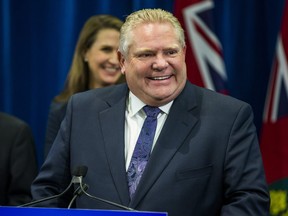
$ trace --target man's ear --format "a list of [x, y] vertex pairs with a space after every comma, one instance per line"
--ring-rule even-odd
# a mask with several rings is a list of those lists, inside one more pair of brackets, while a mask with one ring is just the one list
[[186, 49], [187, 51], [186, 44], [183, 48], [183, 52], [185, 56], [186, 54]]
[[122, 53], [118, 50], [117, 52], [119, 64], [120, 64], [121, 72], [124, 76], [125, 73], [125, 66], [124, 65], [125, 59]]

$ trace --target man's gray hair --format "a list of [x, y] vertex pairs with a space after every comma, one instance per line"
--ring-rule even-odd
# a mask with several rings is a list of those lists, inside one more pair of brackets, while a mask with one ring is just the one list
[[148, 23], [170, 23], [174, 28], [180, 44], [183, 48], [185, 45], [185, 40], [184, 31], [181, 25], [176, 17], [171, 13], [161, 9], [143, 9], [132, 13], [126, 18], [125, 22], [122, 26], [120, 31], [120, 35], [119, 50], [122, 54], [126, 56], [128, 53], [129, 47], [131, 44], [132, 37], [132, 33], [131, 33], [133, 29], [141, 24]]

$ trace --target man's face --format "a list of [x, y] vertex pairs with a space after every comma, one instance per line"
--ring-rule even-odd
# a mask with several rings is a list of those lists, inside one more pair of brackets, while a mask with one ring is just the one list
[[131, 41], [127, 56], [119, 55], [121, 70], [125, 75], [127, 83], [131, 91], [140, 99], [145, 103], [152, 106], [161, 106], [175, 99], [181, 92], [185, 85], [187, 77], [185, 59], [186, 48], [181, 46], [178, 40], [178, 38], [172, 25], [168, 23], [145, 23], [133, 29], [131, 33]]

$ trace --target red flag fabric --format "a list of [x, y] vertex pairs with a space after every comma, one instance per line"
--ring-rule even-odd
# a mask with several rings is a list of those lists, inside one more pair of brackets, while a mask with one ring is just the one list
[[186, 53], [187, 73], [188, 79], [194, 84], [220, 92], [227, 94], [227, 77], [223, 58], [221, 45], [213, 30], [213, 15], [212, 11], [214, 7], [214, 2], [209, 0], [175, 0], [174, 14], [179, 20], [185, 31], [187, 49]]
[[288, 215], [288, 138], [288, 64], [287, 66], [288, 58], [288, 1], [286, 0], [282, 23], [282, 27], [278, 36], [273, 67], [267, 93], [260, 141], [263, 158], [264, 166], [270, 190], [271, 202], [270, 215], [275, 215], [280, 216]]

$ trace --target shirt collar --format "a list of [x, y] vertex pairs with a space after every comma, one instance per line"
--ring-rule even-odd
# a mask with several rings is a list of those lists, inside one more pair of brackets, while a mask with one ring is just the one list
[[[128, 103], [127, 110], [129, 115], [132, 116], [133, 116], [139, 112], [146, 104], [144, 103], [130, 91], [129, 92]], [[164, 105], [159, 107], [159, 108], [163, 113], [168, 114], [173, 103], [173, 101], [170, 102]]]

